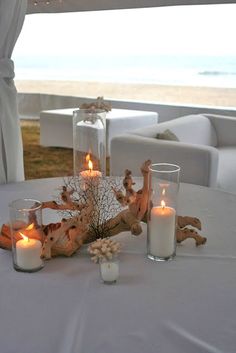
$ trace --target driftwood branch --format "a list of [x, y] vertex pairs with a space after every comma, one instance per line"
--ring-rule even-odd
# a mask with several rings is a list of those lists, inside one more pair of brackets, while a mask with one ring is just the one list
[[206, 243], [207, 239], [206, 238], [201, 236], [197, 231], [193, 229], [189, 229], [187, 226], [186, 228], [182, 228], [184, 229], [177, 228], [177, 233], [176, 235], [177, 243], [181, 243], [182, 242], [188, 238], [192, 238], [195, 240], [196, 246], [202, 245]]
[[[123, 185], [124, 191], [112, 185], [106, 184], [102, 189], [102, 196], [98, 191], [99, 183], [96, 183], [96, 188], [91, 186], [90, 190], [76, 190], [76, 183], [75, 179], [71, 184], [62, 187], [59, 201], [49, 201], [43, 202], [43, 209], [49, 208], [55, 210], [68, 212], [69, 217], [58, 222], [43, 226], [43, 231], [45, 235], [45, 240], [43, 245], [42, 256], [48, 259], [54, 256], [61, 255], [70, 256], [80, 248], [83, 244], [95, 241], [99, 238], [110, 237], [125, 231], [129, 231], [134, 235], [139, 235], [142, 231], [141, 222], [147, 222], [149, 195], [149, 177], [151, 161], [149, 160], [144, 162], [140, 169], [143, 176], [143, 184], [141, 190], [135, 191], [134, 187], [135, 183], [133, 180], [131, 171], [127, 169], [123, 180]], [[177, 242], [181, 242], [188, 238], [193, 238], [198, 246], [206, 243], [206, 238], [197, 233], [201, 228], [201, 223], [199, 219], [195, 217], [183, 216], [178, 216], [177, 221]], [[109, 210], [111, 206], [107, 197], [108, 185], [116, 201], [123, 209], [104, 220], [100, 216], [100, 212], [107, 213], [99, 204], [99, 200], [105, 202], [106, 206]], [[3, 224], [0, 237], [0, 246], [7, 249], [11, 249], [11, 242], [10, 229], [9, 225]], [[83, 195], [80, 198], [73, 196], [76, 192]]]

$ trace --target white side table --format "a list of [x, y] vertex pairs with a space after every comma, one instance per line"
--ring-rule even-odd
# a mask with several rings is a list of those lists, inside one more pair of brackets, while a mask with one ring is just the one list
[[[46, 110], [40, 113], [40, 144], [44, 146], [64, 147], [69, 148], [73, 148], [73, 122], [72, 124], [73, 111], [79, 108], [71, 108], [67, 109]], [[155, 112], [133, 110], [117, 109], [112, 109], [112, 111], [107, 113], [106, 120], [106, 134], [107, 152], [107, 156], [110, 156], [110, 140], [114, 137], [135, 129], [158, 123], [158, 114]]]

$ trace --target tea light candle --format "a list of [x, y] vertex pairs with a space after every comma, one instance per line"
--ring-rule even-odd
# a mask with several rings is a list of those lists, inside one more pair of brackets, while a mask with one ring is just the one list
[[173, 208], [164, 206], [164, 205], [152, 208], [151, 213], [151, 217], [149, 225], [150, 229], [150, 253], [154, 256], [161, 258], [167, 258], [171, 256], [174, 252], [175, 246], [175, 241], [176, 219], [176, 212]]
[[42, 261], [41, 256], [42, 245], [40, 241], [35, 239], [31, 239], [27, 237], [20, 233], [22, 235], [23, 239], [17, 241], [16, 246], [16, 262], [18, 266], [22, 269], [27, 270], [38, 268], [42, 265]]
[[103, 262], [100, 264], [101, 276], [104, 282], [112, 283], [114, 282], [118, 279], [119, 275], [119, 266], [118, 262], [114, 262], [106, 261], [108, 262]]
[[80, 172], [80, 175], [84, 181], [84, 188], [85, 190], [88, 186], [92, 186], [89, 184], [92, 183], [92, 185], [97, 185], [98, 182], [99, 184], [99, 179], [102, 175], [102, 173], [100, 171], [96, 170], [93, 169], [93, 163], [90, 158], [90, 154], [89, 153], [86, 157], [86, 161], [88, 165], [88, 169]]
[[102, 176], [100, 175], [102, 175], [100, 171], [96, 170], [88, 169], [90, 170], [85, 170], [80, 172], [81, 177], [85, 179], [90, 178], [97, 178]]

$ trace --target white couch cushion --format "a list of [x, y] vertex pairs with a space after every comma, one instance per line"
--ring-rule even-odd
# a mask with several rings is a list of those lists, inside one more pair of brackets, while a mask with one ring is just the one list
[[205, 115], [190, 115], [175, 119], [146, 128], [132, 131], [135, 134], [141, 136], [147, 137], [151, 137], [155, 138], [157, 133], [163, 132], [167, 129], [171, 130], [178, 138], [182, 142], [192, 144], [196, 144], [212, 146], [214, 147], [217, 146], [217, 137], [215, 129], [211, 123], [210, 119], [204, 116]]
[[224, 147], [218, 148], [219, 156], [219, 161], [217, 179], [217, 186], [222, 189], [224, 189], [230, 192], [236, 193], [236, 149], [235, 145], [230, 147]]

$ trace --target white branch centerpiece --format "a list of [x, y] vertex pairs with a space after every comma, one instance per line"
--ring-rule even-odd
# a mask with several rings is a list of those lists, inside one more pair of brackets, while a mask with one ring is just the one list
[[[79, 177], [72, 177], [65, 180], [59, 196], [57, 200], [42, 202], [43, 209], [52, 209], [58, 211], [62, 217], [61, 221], [57, 223], [51, 223], [43, 226], [43, 231], [45, 235], [45, 239], [42, 250], [42, 256], [47, 259], [60, 255], [70, 256], [80, 249], [83, 244], [87, 244], [95, 241], [100, 238], [105, 238], [113, 236], [125, 231], [129, 231], [134, 235], [138, 235], [142, 233], [142, 227], [141, 222], [147, 222], [149, 193], [148, 185], [151, 161], [149, 160], [144, 162], [141, 167], [141, 171], [143, 178], [143, 183], [142, 188], [136, 191], [134, 188], [135, 183], [130, 170], [126, 170], [122, 185], [118, 178], [114, 178], [110, 177], [86, 179], [86, 183]], [[196, 246], [204, 244], [207, 238], [201, 236], [198, 232], [201, 228], [201, 223], [198, 218], [186, 216], [178, 216], [177, 221], [177, 242], [181, 242], [187, 238], [192, 238], [196, 241]], [[0, 237], [0, 246], [3, 248], [11, 249], [11, 241], [10, 228], [8, 224], [3, 224]]]

